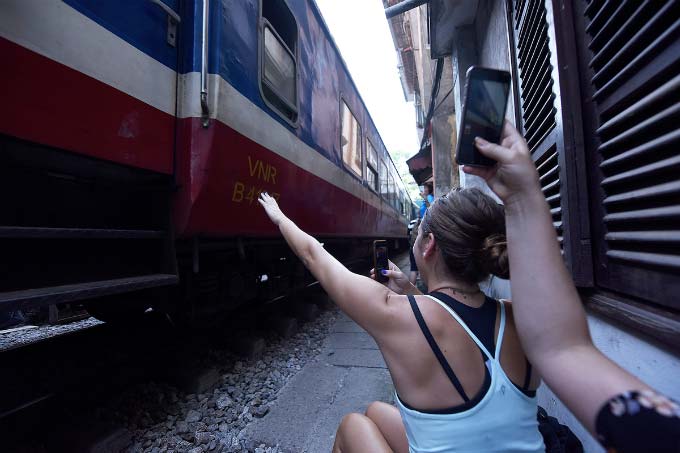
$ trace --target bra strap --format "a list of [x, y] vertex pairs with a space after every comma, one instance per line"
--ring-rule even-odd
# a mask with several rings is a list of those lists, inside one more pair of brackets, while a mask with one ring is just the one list
[[500, 362], [501, 347], [503, 342], [505, 326], [506, 322], [506, 316], [504, 302], [502, 299], [499, 299], [500, 309], [500, 323], [498, 336], [496, 342], [495, 358]]
[[457, 391], [466, 403], [470, 401], [465, 392], [461, 384], [436, 342], [427, 325], [417, 304], [413, 295], [408, 295], [408, 299], [417, 321], [428, 343], [447, 376]]

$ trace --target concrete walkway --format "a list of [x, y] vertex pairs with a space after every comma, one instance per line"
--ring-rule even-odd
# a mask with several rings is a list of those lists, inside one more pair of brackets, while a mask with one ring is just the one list
[[254, 440], [256, 444], [279, 445], [285, 452], [299, 452], [318, 453], [331, 451], [336, 430], [343, 416], [350, 412], [363, 412], [369, 403], [376, 400], [392, 402], [393, 396], [392, 382], [381, 355], [373, 339], [355, 323], [341, 313], [323, 350], [316, 360], [308, 363], [281, 391], [275, 405], [267, 416], [249, 427], [247, 437]]
[[[350, 412], [364, 412], [368, 404], [375, 400], [393, 403], [394, 391], [390, 376], [376, 343], [363, 329], [345, 315], [341, 313], [318, 358], [308, 363], [281, 391], [275, 405], [268, 415], [248, 428], [247, 437], [254, 440], [256, 444], [278, 445], [287, 452], [327, 453], [331, 451], [336, 430], [343, 416]], [[403, 270], [408, 271], [408, 254], [400, 254], [395, 261]]]

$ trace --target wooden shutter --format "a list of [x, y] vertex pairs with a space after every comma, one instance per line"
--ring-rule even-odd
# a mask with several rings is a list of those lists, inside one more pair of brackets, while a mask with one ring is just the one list
[[630, 296], [634, 296], [680, 310], [680, 152], [680, 1], [628, 1], [578, 0], [575, 7], [575, 25], [580, 61], [581, 82], [584, 99], [584, 132], [588, 139], [585, 144], [590, 173], [593, 213], [593, 237], [595, 248], [595, 275], [597, 285]]
[[543, 0], [508, 0], [508, 20], [515, 61], [514, 77], [521, 119], [518, 129], [523, 132], [540, 175], [541, 185], [552, 214], [554, 224], [567, 265], [577, 286], [590, 286], [592, 282], [592, 263], [589, 238], [588, 208], [584, 159], [581, 144], [580, 108], [572, 103], [579, 98], [578, 78], [566, 61], [575, 61], [575, 50], [573, 44], [573, 26], [558, 17], [554, 18], [552, 2]]

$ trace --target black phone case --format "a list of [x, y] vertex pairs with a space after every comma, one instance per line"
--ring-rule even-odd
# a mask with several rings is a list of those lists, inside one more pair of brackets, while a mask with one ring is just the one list
[[[386, 247], [386, 243], [380, 244], [376, 244], [377, 240], [373, 245], [373, 261], [375, 273], [375, 277], [376, 281], [383, 283], [388, 281], [390, 279], [387, 277], [382, 275], [379, 270], [377, 255], [377, 251], [376, 250], [378, 246], [382, 246]], [[389, 269], [389, 258], [387, 255], [384, 269]]]
[[[489, 73], [490, 72], [506, 74], [509, 79], [509, 73], [506, 71], [497, 70], [475, 66], [471, 66], [466, 73], [466, 83], [464, 90], [463, 108], [461, 117], [462, 121], [459, 126], [458, 137], [455, 156], [456, 162], [460, 165], [465, 165], [485, 167], [489, 167], [495, 165], [496, 161], [487, 157], [482, 155], [476, 148], [474, 144], [474, 137], [468, 138], [464, 138], [464, 133], [467, 111], [467, 103], [470, 77], [474, 77], [475, 72]], [[462, 152], [460, 151], [465, 147], [471, 147], [473, 159], [469, 162], [461, 158]], [[498, 143], [502, 132], [502, 124], [499, 129], [496, 137], [489, 137], [490, 142]], [[507, 108], [507, 99], [509, 95], [509, 88], [503, 113], [504, 118]]]

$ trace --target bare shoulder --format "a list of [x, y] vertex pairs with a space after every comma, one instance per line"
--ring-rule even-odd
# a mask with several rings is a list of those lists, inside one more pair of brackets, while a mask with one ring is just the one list
[[[456, 337], [461, 335], [466, 336], [465, 330], [453, 318], [446, 308], [425, 295], [417, 295], [415, 298], [419, 311], [428, 328], [434, 336], [442, 335], [447, 336], [452, 335]], [[410, 306], [408, 300], [406, 300], [406, 316], [410, 326], [419, 332], [420, 330], [413, 311]]]
[[390, 321], [391, 326], [401, 328], [409, 322], [413, 316], [409, 301], [408, 296], [391, 293], [387, 297], [387, 305], [386, 314]]

